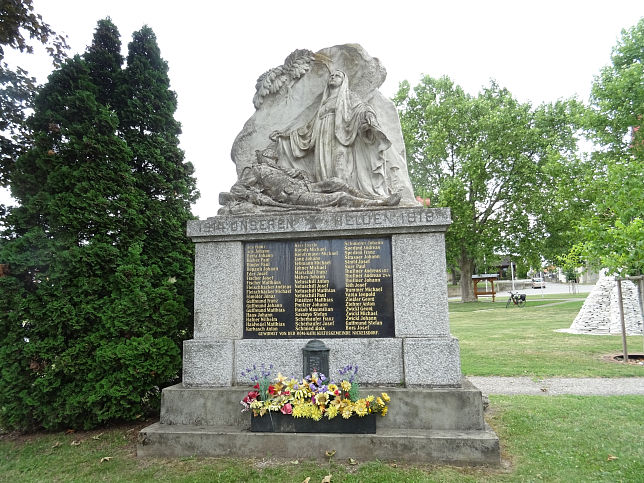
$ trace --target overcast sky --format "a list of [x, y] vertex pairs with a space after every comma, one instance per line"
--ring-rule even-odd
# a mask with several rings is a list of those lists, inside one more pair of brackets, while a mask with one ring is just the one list
[[[179, 105], [176, 117], [182, 124], [181, 146], [194, 166], [201, 197], [192, 210], [201, 219], [217, 215], [219, 191], [227, 191], [237, 178], [229, 153], [234, 139], [254, 110], [252, 103], [257, 77], [268, 69], [282, 64], [286, 56], [298, 47], [314, 51], [343, 43], [359, 43], [385, 66], [389, 75], [381, 90], [388, 98], [394, 95], [402, 79], [416, 85], [424, 73], [436, 77], [447, 75], [473, 95], [493, 78], [522, 102], [542, 103], [573, 96], [586, 100], [594, 77], [604, 65], [610, 64], [610, 54], [623, 28], [633, 27], [644, 14], [644, 4], [641, 0], [583, 1], [408, 1], [404, 0], [323, 2], [291, 1], [228, 1], [104, 0], [34, 0], [35, 9], [54, 30], [67, 35], [72, 54], [82, 53], [91, 41], [98, 19], [110, 16], [120, 31], [125, 55], [132, 33], [146, 24], [155, 31], [163, 58], [168, 62], [172, 89], [177, 92]], [[20, 56], [20, 63], [43, 83], [52, 68], [49, 59], [41, 52], [31, 56]], [[0, 192], [0, 202], [7, 202], [7, 195]], [[15, 55], [6, 58], [15, 64]]]

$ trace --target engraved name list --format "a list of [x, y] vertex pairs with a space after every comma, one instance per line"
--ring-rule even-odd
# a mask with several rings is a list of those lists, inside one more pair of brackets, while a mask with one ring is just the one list
[[245, 313], [244, 338], [375, 337], [394, 337], [391, 243], [389, 238], [363, 238], [359, 239], [332, 239], [297, 241], [273, 241], [245, 243], [244, 309]]

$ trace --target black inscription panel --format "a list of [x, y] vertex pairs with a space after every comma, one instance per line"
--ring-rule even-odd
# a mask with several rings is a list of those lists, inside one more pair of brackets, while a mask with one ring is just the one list
[[245, 312], [244, 338], [308, 338], [331, 337], [394, 337], [393, 298], [391, 256], [391, 242], [389, 238], [349, 238], [345, 239], [252, 242], [245, 244], [244, 308]]

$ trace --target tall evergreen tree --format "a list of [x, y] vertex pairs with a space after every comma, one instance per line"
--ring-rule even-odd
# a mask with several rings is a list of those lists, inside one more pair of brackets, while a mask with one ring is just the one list
[[122, 68], [124, 59], [121, 53], [121, 41], [119, 31], [109, 17], [99, 21], [91, 45], [83, 56], [89, 68], [92, 81], [97, 86], [97, 101], [116, 110], [118, 103], [115, 92], [121, 80]]
[[[138, 234], [144, 242], [142, 254], [150, 265], [156, 266], [159, 271], [159, 282], [165, 279], [176, 280], [177, 291], [183, 298], [183, 304], [188, 313], [192, 315], [193, 287], [193, 244], [185, 235], [186, 222], [193, 217], [189, 205], [197, 199], [196, 182], [193, 176], [194, 169], [191, 163], [185, 161], [183, 152], [179, 147], [180, 125], [174, 117], [177, 106], [176, 94], [170, 89], [167, 63], [162, 59], [154, 32], [149, 27], [145, 26], [135, 33], [128, 47], [127, 66], [124, 72], [124, 80], [118, 96], [124, 102], [119, 111], [120, 129], [133, 154], [132, 164], [137, 188], [143, 195], [141, 214], [144, 220], [144, 231]], [[186, 338], [192, 326], [191, 320], [187, 319], [187, 324], [182, 327], [177, 339]]]
[[[166, 81], [166, 98], [173, 100], [167, 124], [174, 127], [169, 133], [144, 128], [144, 134], [155, 135], [148, 148], [156, 142], [178, 166], [165, 168], [157, 153], [141, 164], [146, 139], [120, 135], [118, 113], [127, 112], [134, 120], [137, 114], [119, 99], [133, 91], [122, 84], [118, 32], [108, 19], [99, 23], [93, 43], [83, 58], [75, 57], [53, 73], [35, 103], [35, 111], [30, 121], [34, 134], [34, 145], [19, 159], [11, 177], [12, 192], [20, 204], [8, 213], [0, 247], [0, 259], [10, 264], [10, 275], [0, 279], [0, 422], [3, 427], [22, 428], [90, 427], [109, 421], [131, 419], [158, 405], [160, 388], [176, 380], [180, 367], [180, 343], [190, 325], [192, 261], [191, 247], [185, 235], [185, 221], [190, 218], [189, 201], [194, 195], [194, 181], [177, 145], [178, 126], [172, 117], [176, 103]], [[150, 112], [139, 113], [144, 120]]]
[[129, 205], [133, 184], [128, 164], [131, 155], [123, 141], [115, 136], [118, 119], [96, 100], [96, 89], [90, 80], [88, 68], [78, 56], [53, 73], [35, 101], [35, 113], [29, 122], [34, 133], [34, 144], [16, 163], [11, 180], [12, 194], [20, 204], [7, 215], [6, 242], [3, 246], [1, 258], [10, 264], [10, 276], [2, 279], [3, 294], [8, 294], [13, 302], [8, 312], [0, 315], [6, 337], [0, 350], [1, 365], [10, 364], [16, 372], [3, 372], [0, 384], [0, 404], [4, 424], [17, 427], [96, 424], [96, 419], [87, 419], [88, 376], [92, 371], [94, 354], [99, 344], [104, 299], [112, 293], [110, 274], [115, 272], [118, 260], [119, 213]]

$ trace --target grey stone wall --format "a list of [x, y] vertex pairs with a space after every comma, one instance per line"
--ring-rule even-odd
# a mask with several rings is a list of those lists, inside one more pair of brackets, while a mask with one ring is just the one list
[[461, 374], [458, 341], [450, 335], [447, 303], [444, 234], [451, 221], [448, 209], [399, 208], [394, 209], [262, 215], [258, 216], [222, 216], [189, 223], [188, 234], [196, 244], [195, 269], [195, 338], [184, 342], [183, 383], [184, 387], [222, 387], [251, 382], [241, 378], [240, 372], [254, 364], [271, 364], [288, 376], [300, 376], [302, 369], [302, 350], [308, 339], [243, 339], [243, 241], [291, 239], [355, 236], [391, 236], [394, 301], [395, 338], [331, 338], [322, 340], [330, 349], [330, 374], [348, 363], [358, 363], [360, 382], [368, 384], [403, 384], [409, 386], [461, 386]]

